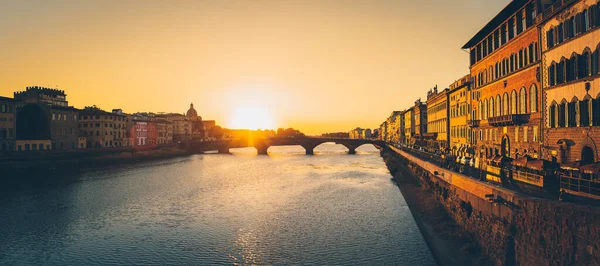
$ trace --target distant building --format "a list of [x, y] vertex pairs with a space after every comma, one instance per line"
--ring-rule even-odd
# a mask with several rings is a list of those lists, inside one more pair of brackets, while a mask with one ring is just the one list
[[415, 108], [414, 106], [404, 111], [403, 115], [404, 117], [403, 122], [404, 120], [404, 144], [409, 145], [409, 144], [413, 144], [413, 138], [415, 134], [415, 114], [414, 110]]
[[15, 112], [16, 108], [15, 105], [16, 101], [14, 99], [5, 97], [0, 97], [0, 152], [13, 151], [15, 148], [15, 142], [16, 138], [15, 127], [16, 117]]
[[469, 109], [471, 101], [470, 94], [470, 81], [469, 83], [470, 76], [468, 75], [450, 85], [450, 91], [448, 92], [449, 98], [449, 110], [450, 118], [449, 122], [450, 132], [450, 152], [455, 155], [460, 156], [465, 156], [474, 154], [471, 150], [468, 150], [470, 147], [469, 137], [471, 130], [469, 126], [474, 124], [469, 124]]
[[128, 146], [129, 142], [126, 140], [128, 128], [128, 117], [120, 112], [107, 112], [97, 107], [94, 106], [90, 107], [86, 107], [79, 112], [80, 137], [86, 138], [86, 148], [96, 148], [117, 147]]
[[187, 141], [191, 140], [192, 135], [192, 121], [187, 119], [186, 115], [174, 113], [164, 114], [164, 116], [166, 119], [172, 122], [173, 131], [172, 138], [174, 142], [180, 142]]
[[437, 86], [428, 92], [427, 97], [427, 131], [435, 137], [429, 141], [427, 147], [433, 150], [447, 150], [449, 146], [448, 117], [448, 89], [445, 89], [439, 92]]
[[414, 144], [421, 146], [426, 146], [426, 143], [431, 140], [433, 140], [436, 138], [434, 136], [426, 134], [427, 132], [427, 105], [420, 100], [422, 99], [418, 99], [415, 103], [414, 110], [413, 108], [414, 114], [414, 127], [415, 131], [414, 136], [412, 139]]
[[15, 92], [13, 97], [17, 102], [17, 134], [16, 149], [21, 151], [30, 150], [69, 149], [74, 149], [78, 147], [79, 140], [78, 121], [78, 109], [69, 106], [64, 91], [51, 88], [37, 87], [27, 87], [25, 91]]

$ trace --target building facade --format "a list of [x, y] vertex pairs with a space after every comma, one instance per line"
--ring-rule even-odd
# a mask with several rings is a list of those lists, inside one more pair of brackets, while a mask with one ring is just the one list
[[126, 115], [118, 112], [107, 112], [95, 106], [86, 107], [79, 112], [79, 123], [80, 137], [85, 138], [85, 148], [98, 148], [117, 147], [128, 146], [129, 142], [127, 139], [128, 133], [128, 119]]
[[438, 150], [443, 151], [448, 149], [449, 145], [448, 116], [448, 88], [438, 92], [437, 86], [427, 93], [427, 131], [436, 138], [430, 141], [427, 146], [431, 151]]
[[16, 108], [14, 99], [5, 97], [0, 97], [0, 152], [4, 152], [13, 151], [15, 148], [16, 133], [15, 128], [16, 117], [15, 112]]
[[426, 146], [426, 143], [436, 138], [434, 135], [428, 134], [427, 129], [428, 124], [427, 121], [427, 105], [420, 100], [422, 99], [418, 99], [415, 103], [413, 110], [414, 114], [414, 135], [412, 138], [413, 144], [420, 146]]
[[412, 145], [413, 143], [413, 138], [415, 134], [415, 110], [414, 112], [415, 107], [414, 106], [404, 111], [403, 115], [404, 119], [403, 118], [404, 124], [404, 141], [403, 143], [407, 145]]
[[527, 1], [513, 1], [506, 7], [470, 40], [462, 48], [470, 50], [470, 70], [473, 83], [472, 88], [475, 98], [471, 101], [474, 113], [473, 127], [477, 140], [478, 146], [474, 149], [481, 158], [491, 158], [496, 155], [515, 159], [524, 156], [538, 158], [541, 147], [540, 137], [542, 125], [542, 112], [540, 112], [540, 83], [539, 62], [540, 58], [539, 43], [539, 32], [536, 21], [538, 14], [535, 0]]
[[[74, 149], [78, 148], [79, 139], [79, 127], [78, 116], [79, 110], [68, 105], [68, 103], [65, 92], [57, 89], [35, 86], [33, 87], [27, 87], [25, 91], [15, 92], [14, 99], [17, 103], [17, 138], [16, 149], [21, 151], [30, 150], [51, 150]], [[44, 133], [37, 134], [32, 131], [39, 131]], [[49, 132], [49, 136], [45, 137], [47, 129]], [[43, 136], [43, 139], [36, 139]]]
[[548, 6], [544, 11], [541, 27], [542, 31], [542, 51], [543, 85], [545, 96], [546, 127], [544, 137], [545, 146], [544, 155], [545, 159], [556, 161], [563, 164], [578, 161], [584, 164], [588, 164], [599, 161], [597, 143], [600, 139], [600, 83], [599, 74], [600, 30], [600, 6], [597, 1], [573, 1], [569, 4]]
[[467, 150], [469, 146], [468, 136], [470, 131], [468, 123], [469, 119], [468, 120], [471, 106], [469, 84], [470, 75], [467, 75], [450, 85], [448, 94], [449, 96], [449, 115], [450, 117], [449, 122], [450, 136], [449, 151], [456, 156], [467, 156], [468, 154]]

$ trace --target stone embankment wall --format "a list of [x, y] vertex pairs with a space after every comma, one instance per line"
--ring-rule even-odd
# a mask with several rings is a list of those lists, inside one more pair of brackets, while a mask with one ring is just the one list
[[[421, 160], [399, 150], [392, 148], [383, 151], [399, 157], [400, 163], [408, 167], [421, 184], [435, 191], [434, 195], [454, 220], [466, 230], [474, 235], [485, 252], [496, 265], [600, 265], [600, 206], [585, 206], [551, 200], [533, 198], [458, 174]], [[490, 202], [485, 195], [493, 195], [497, 200]], [[394, 166], [390, 166], [390, 171], [395, 171]]]

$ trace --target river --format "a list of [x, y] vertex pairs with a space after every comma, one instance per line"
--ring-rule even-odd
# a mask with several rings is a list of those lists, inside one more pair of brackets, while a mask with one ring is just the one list
[[323, 144], [315, 149], [316, 156], [305, 156], [302, 147], [270, 147], [268, 156], [257, 156], [254, 148], [232, 149], [232, 155], [207, 154], [143, 163], [109, 169], [95, 169], [87, 165], [85, 171], [45, 174], [38, 173], [35, 177], [19, 177], [22, 181], [2, 189], [0, 199], [0, 265], [146, 265], [283, 264], [374, 265], [436, 265], [434, 260], [399, 189], [394, 184], [377, 149], [370, 145], [359, 147], [357, 155], [346, 155], [343, 145]]

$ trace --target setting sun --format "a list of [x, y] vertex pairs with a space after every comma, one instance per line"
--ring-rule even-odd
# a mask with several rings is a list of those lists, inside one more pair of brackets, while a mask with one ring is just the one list
[[228, 122], [228, 127], [236, 129], [249, 129], [253, 130], [260, 129], [272, 129], [276, 128], [274, 120], [272, 116], [265, 108], [246, 106], [235, 108]]

